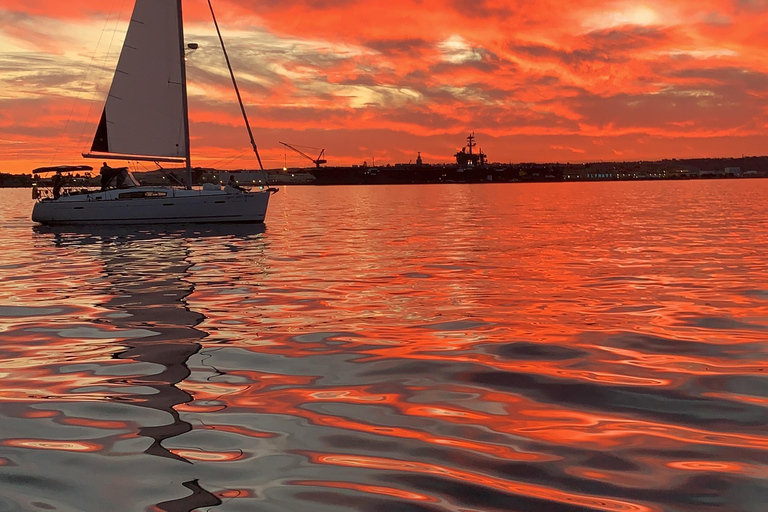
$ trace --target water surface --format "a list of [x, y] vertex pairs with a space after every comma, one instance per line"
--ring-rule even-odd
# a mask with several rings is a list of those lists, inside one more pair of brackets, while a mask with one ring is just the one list
[[0, 510], [276, 511], [763, 511], [768, 493], [768, 354], [768, 205], [768, 180], [715, 180], [683, 182], [337, 187], [286, 187], [272, 199], [265, 226], [162, 226], [149, 228], [50, 229], [31, 224], [29, 190], [0, 190]]

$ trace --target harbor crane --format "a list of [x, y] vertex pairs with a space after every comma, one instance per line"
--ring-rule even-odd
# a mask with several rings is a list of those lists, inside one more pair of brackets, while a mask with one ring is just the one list
[[[287, 143], [283, 142], [279, 142], [279, 143], [292, 150], [296, 152], [313, 162], [318, 169], [322, 164], [328, 163], [324, 156], [325, 149], [323, 148], [320, 152], [317, 158], [313, 158], [302, 151], [291, 145]], [[307, 149], [314, 149], [316, 150], [321, 148], [316, 148], [301, 146]]]

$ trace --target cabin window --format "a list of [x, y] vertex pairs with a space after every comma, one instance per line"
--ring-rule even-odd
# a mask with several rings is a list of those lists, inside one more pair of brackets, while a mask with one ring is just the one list
[[118, 197], [120, 199], [125, 199], [148, 198], [159, 198], [167, 196], [167, 192], [161, 191], [156, 191], [153, 190], [149, 191], [135, 191], [120, 193]]

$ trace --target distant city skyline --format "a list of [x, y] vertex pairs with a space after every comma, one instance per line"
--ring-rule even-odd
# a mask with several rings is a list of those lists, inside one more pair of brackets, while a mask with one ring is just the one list
[[[524, 2], [451, 0], [332, 1], [302, 0], [269, 1], [221, 0], [214, 2], [265, 167], [313, 165], [279, 143], [324, 148], [329, 165], [408, 163], [420, 153], [425, 163], [451, 162], [471, 131], [490, 162], [624, 161], [766, 155], [768, 145], [768, 60], [764, 55], [768, 0], [611, 1], [579, 0], [566, 4], [549, 0]], [[134, 2], [99, 1], [5, 0], [0, 15], [0, 172], [27, 173], [34, 167], [63, 163], [97, 163], [79, 157], [90, 146]], [[201, 45], [188, 59], [193, 166], [228, 168], [256, 168], [204, 0], [184, 0], [186, 41]]]

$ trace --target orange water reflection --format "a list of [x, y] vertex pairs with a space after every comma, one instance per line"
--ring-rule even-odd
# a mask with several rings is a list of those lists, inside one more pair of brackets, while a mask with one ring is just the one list
[[590, 507], [596, 510], [615, 511], [649, 512], [661, 510], [660, 508], [643, 506], [617, 500], [567, 493], [542, 486], [514, 482], [490, 477], [477, 473], [457, 470], [440, 466], [409, 461], [364, 457], [355, 457], [336, 455], [309, 454], [315, 463], [380, 469], [411, 473], [434, 474], [457, 480], [461, 480], [474, 483], [478, 482], [491, 489], [563, 503]]
[[52, 450], [74, 452], [96, 452], [102, 450], [103, 446], [95, 443], [91, 443], [68, 441], [59, 441], [26, 439], [12, 439], [2, 441], [2, 445], [9, 447], [15, 447], [36, 449], [45, 450]]
[[389, 487], [376, 486], [343, 482], [311, 481], [300, 481], [296, 480], [291, 482], [292, 485], [300, 485], [314, 487], [323, 487], [341, 489], [347, 489], [359, 492], [366, 493], [377, 494], [404, 499], [410, 501], [436, 503], [440, 501], [438, 498], [418, 493], [404, 491], [400, 489]]
[[[89, 489], [62, 470], [73, 456], [102, 488], [122, 488], [132, 509], [168, 511], [223, 506], [290, 510], [337, 505], [362, 511], [411, 506], [450, 510], [642, 511], [761, 510], [768, 455], [765, 333], [768, 329], [768, 279], [762, 257], [768, 250], [767, 182], [753, 180], [751, 186], [712, 189], [702, 183], [651, 183], [551, 186], [291, 188], [276, 196], [267, 228], [253, 232], [167, 228], [118, 234], [16, 231], [17, 244], [0, 266], [1, 418], [7, 423], [3, 468], [18, 472], [30, 456], [51, 482]], [[62, 491], [50, 505], [77, 510], [79, 502]], [[19, 483], [12, 491], [19, 505], [28, 489]], [[114, 509], [107, 495], [99, 503], [102, 510]]]

